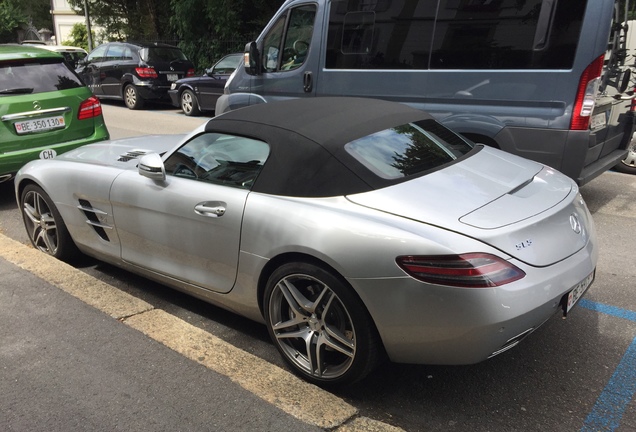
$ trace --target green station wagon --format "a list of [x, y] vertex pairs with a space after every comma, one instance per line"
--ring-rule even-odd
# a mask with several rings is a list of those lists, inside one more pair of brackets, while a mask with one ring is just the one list
[[8, 180], [28, 161], [36, 159], [47, 159], [85, 144], [108, 139], [109, 134], [103, 119], [101, 104], [75, 72], [69, 68], [62, 55], [41, 48], [21, 45], [0, 45], [0, 182]]

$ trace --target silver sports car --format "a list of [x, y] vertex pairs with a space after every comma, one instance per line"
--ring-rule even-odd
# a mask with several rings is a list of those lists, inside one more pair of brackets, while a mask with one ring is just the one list
[[557, 312], [566, 314], [593, 281], [598, 252], [592, 218], [574, 182], [553, 169], [485, 146], [469, 143], [419, 110], [391, 102], [349, 98], [312, 98], [252, 106], [216, 117], [187, 136], [151, 136], [87, 145], [47, 161], [32, 161], [20, 171], [14, 185], [28, 235], [39, 250], [68, 261], [80, 252], [135, 272], [265, 324], [278, 350], [294, 371], [310, 381], [325, 386], [360, 380], [385, 358], [395, 362], [460, 365], [479, 362], [512, 348]]

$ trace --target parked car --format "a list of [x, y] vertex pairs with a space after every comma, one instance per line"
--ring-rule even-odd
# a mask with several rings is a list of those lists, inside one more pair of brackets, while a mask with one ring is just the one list
[[170, 101], [167, 93], [172, 82], [185, 77], [194, 76], [194, 66], [180, 49], [174, 46], [156, 43], [111, 42], [101, 45], [93, 50], [80, 65], [77, 71], [99, 99], [122, 99], [129, 109], [141, 109], [147, 100], [160, 101]]
[[101, 104], [65, 61], [63, 55], [38, 47], [23, 45], [0, 45], [0, 182], [8, 180], [28, 161], [39, 158], [49, 158], [85, 144], [108, 139], [109, 134], [103, 118]]
[[61, 45], [44, 45], [39, 47], [56, 52], [61, 53], [73, 68], [77, 68], [80, 61], [84, 59], [88, 55], [87, 51], [82, 48], [78, 47], [69, 46]]
[[551, 168], [490, 147], [469, 143], [421, 111], [395, 102], [334, 97], [297, 99], [252, 106], [217, 116], [186, 136], [141, 137], [86, 146], [49, 161], [33, 161], [19, 172], [14, 187], [29, 238], [37, 249], [61, 259], [73, 259], [80, 251], [186, 292], [266, 324], [273, 341], [289, 366], [305, 379], [320, 385], [341, 384], [361, 379], [386, 356], [394, 362], [459, 365], [480, 362], [512, 348], [557, 312], [566, 314], [592, 283], [599, 252], [593, 221], [574, 181]]
[[243, 53], [228, 54], [207, 70], [203, 76], [184, 78], [172, 83], [171, 87], [168, 93], [174, 106], [181, 108], [184, 113], [189, 116], [196, 116], [205, 111], [214, 111], [217, 99], [223, 94], [224, 87], [228, 78], [238, 66], [243, 59]]

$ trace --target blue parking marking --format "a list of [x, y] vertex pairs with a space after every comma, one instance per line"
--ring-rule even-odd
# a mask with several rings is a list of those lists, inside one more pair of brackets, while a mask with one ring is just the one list
[[[619, 426], [624, 412], [636, 393], [636, 337], [631, 343], [606, 386], [597, 400], [592, 410], [587, 417], [580, 432], [605, 431], [615, 431]], [[581, 307], [631, 321], [636, 322], [636, 312], [582, 299], [579, 303]]]

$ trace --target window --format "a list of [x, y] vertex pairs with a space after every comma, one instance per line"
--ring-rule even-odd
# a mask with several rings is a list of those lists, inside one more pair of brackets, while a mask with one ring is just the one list
[[106, 55], [106, 51], [108, 47], [108, 45], [101, 45], [89, 54], [87, 60], [90, 62], [97, 62], [102, 61], [105, 59]]
[[262, 67], [265, 72], [273, 72], [283, 70], [295, 70], [303, 64], [308, 53], [312, 36], [316, 9], [315, 5], [306, 5], [291, 9], [289, 13], [280, 17], [264, 38], [262, 54]]
[[346, 144], [345, 150], [376, 175], [382, 178], [390, 180], [424, 173], [449, 163], [472, 150], [472, 146], [457, 135], [433, 120], [425, 120], [392, 128], [369, 135]]
[[205, 133], [195, 137], [170, 156], [165, 163], [166, 174], [201, 181], [243, 188], [250, 189], [261, 170], [269, 154], [269, 147], [266, 143], [249, 138], [213, 133]]
[[326, 68], [331, 69], [568, 69], [572, 67], [587, 0], [561, 0], [554, 2], [539, 0], [354, 0], [332, 0], [330, 11], [326, 53]]
[[0, 65], [0, 95], [5, 94], [28, 93], [32, 94], [84, 87], [79, 79], [61, 59], [55, 59], [50, 62], [8, 63]]

